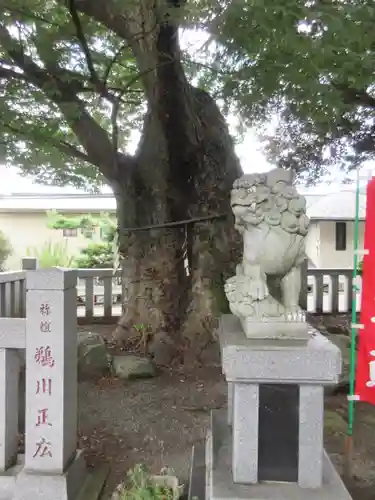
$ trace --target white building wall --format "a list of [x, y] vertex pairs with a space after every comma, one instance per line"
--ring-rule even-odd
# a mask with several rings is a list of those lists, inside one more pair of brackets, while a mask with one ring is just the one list
[[[5, 265], [6, 269], [21, 269], [21, 259], [26, 256], [35, 256], [32, 252], [27, 252], [34, 247], [40, 251], [45, 243], [50, 242], [55, 243], [66, 244], [67, 253], [71, 256], [76, 256], [83, 247], [86, 247], [90, 240], [84, 237], [78, 228], [78, 235], [74, 237], [63, 237], [63, 229], [50, 229], [47, 225], [47, 216], [46, 212], [23, 213], [21, 212], [0, 213], [0, 229], [9, 240], [13, 250], [12, 254], [8, 259]], [[73, 217], [80, 214], [68, 214]]]
[[[324, 269], [330, 268], [343, 269], [353, 269], [354, 247], [354, 221], [346, 221], [347, 228], [346, 231], [347, 238], [345, 250], [336, 250], [336, 238], [335, 221], [319, 221], [320, 233], [320, 237], [318, 267]], [[364, 221], [359, 221], [359, 248], [363, 250], [364, 230]]]

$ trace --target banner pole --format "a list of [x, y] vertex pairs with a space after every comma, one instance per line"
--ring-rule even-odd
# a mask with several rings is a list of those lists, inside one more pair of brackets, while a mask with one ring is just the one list
[[352, 308], [351, 321], [352, 325], [351, 332], [350, 363], [349, 386], [348, 409], [348, 424], [344, 460], [344, 473], [347, 479], [352, 479], [352, 472], [351, 468], [352, 462], [353, 430], [355, 411], [355, 399], [354, 395], [355, 389], [356, 350], [357, 329], [355, 325], [357, 325], [357, 293], [359, 289], [357, 281], [358, 275], [358, 255], [359, 233], [359, 210], [360, 188], [360, 180], [359, 169], [357, 166], [356, 192], [355, 199], [354, 241], [353, 275], [352, 286]]

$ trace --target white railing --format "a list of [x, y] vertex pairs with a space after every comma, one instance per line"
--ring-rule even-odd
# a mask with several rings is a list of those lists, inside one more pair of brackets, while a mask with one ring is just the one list
[[[309, 269], [307, 273], [307, 288], [304, 292], [306, 299], [307, 311], [311, 313], [321, 314], [334, 313], [345, 313], [351, 311], [352, 307], [353, 293], [352, 286], [353, 282], [352, 278], [353, 274], [353, 270], [319, 269]], [[356, 294], [356, 311], [360, 312], [361, 292], [361, 280], [359, 277], [358, 282], [358, 290]]]
[[25, 301], [26, 297], [25, 282], [25, 271], [12, 271], [10, 272], [4, 272], [0, 273], [0, 317], [15, 318], [25, 318]]
[[[106, 269], [77, 269], [78, 276], [77, 283], [77, 316], [79, 323], [96, 321], [112, 323], [116, 322], [121, 314], [122, 306], [122, 298], [121, 270]], [[9, 271], [0, 273], [0, 317], [7, 318], [24, 318], [26, 313], [25, 306], [26, 294], [25, 283], [26, 269], [33, 269], [32, 259], [25, 259], [25, 270], [19, 271]]]
[[[77, 269], [78, 276], [77, 285], [77, 316], [79, 323], [100, 322], [105, 323], [115, 323], [121, 314], [122, 308], [122, 295], [121, 270], [114, 271], [109, 268], [104, 269]], [[343, 313], [351, 311], [352, 305], [352, 270], [324, 269], [308, 269], [304, 277], [301, 295], [301, 304], [308, 312], [317, 314], [332, 313]], [[0, 273], [0, 317], [25, 318], [25, 270]], [[359, 289], [357, 293], [357, 311], [361, 310], [360, 305], [361, 294]], [[32, 259], [25, 259], [25, 269], [32, 268]]]
[[77, 315], [80, 322], [84, 321], [97, 320], [97, 319], [110, 322], [117, 319], [121, 313], [122, 295], [121, 270], [118, 270], [114, 273], [113, 269], [77, 269], [78, 274], [77, 291]]

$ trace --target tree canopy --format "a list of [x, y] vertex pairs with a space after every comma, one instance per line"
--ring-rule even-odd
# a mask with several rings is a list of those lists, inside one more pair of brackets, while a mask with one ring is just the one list
[[283, 166], [290, 166], [314, 180], [335, 162], [348, 169], [373, 156], [375, 140], [375, 98], [373, 80], [375, 40], [375, 5], [369, 0], [285, 0], [278, 2], [271, 0], [190, 0], [183, 2], [169, 0], [94, 0], [0, 0], [0, 102], [1, 154], [4, 163], [15, 165], [44, 183], [71, 184], [82, 187], [98, 185], [108, 178], [108, 169], [131, 160], [126, 149], [131, 131], [142, 126], [144, 114], [152, 99], [155, 58], [151, 57], [157, 46], [155, 34], [163, 23], [172, 18], [179, 27], [206, 32], [208, 41], [195, 52], [183, 53], [182, 60], [187, 77], [215, 97], [225, 113], [234, 113], [245, 125], [257, 127], [264, 137], [269, 158]]
[[[236, 1], [228, 4], [218, 31], [219, 46], [211, 61], [220, 66], [220, 82], [224, 94], [230, 101], [235, 95], [237, 108], [248, 124], [262, 128], [269, 158], [282, 166], [291, 167], [315, 180], [334, 164], [344, 169], [354, 168], [362, 161], [373, 158], [375, 149], [375, 91], [374, 80], [375, 34], [373, 27], [375, 20], [375, 3], [365, 0], [302, 0], [256, 0], [243, 3], [241, 9]], [[232, 74], [234, 64], [238, 75]]]

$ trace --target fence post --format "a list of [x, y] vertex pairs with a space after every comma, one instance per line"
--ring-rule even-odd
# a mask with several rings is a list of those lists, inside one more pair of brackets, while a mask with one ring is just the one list
[[[19, 305], [20, 317], [26, 317], [26, 280], [20, 281], [19, 300], [20, 301]], [[26, 257], [22, 259], [22, 270], [27, 271], [36, 270], [38, 267], [38, 259], [30, 257]]]
[[18, 380], [20, 360], [15, 350], [12, 349], [0, 348], [0, 442], [0, 474], [15, 464], [17, 459], [18, 443]]
[[38, 268], [38, 261], [36, 258], [28, 257], [24, 257], [26, 258], [22, 258], [22, 270], [28, 271], [35, 270]]
[[26, 388], [25, 465], [17, 480], [15, 500], [36, 500], [50, 498], [57, 500], [73, 498], [82, 485], [82, 477], [85, 472], [83, 456], [76, 448], [77, 436], [77, 331], [76, 298], [77, 271], [57, 268], [28, 271], [26, 277], [27, 299], [26, 340]]
[[308, 289], [308, 262], [307, 257], [303, 262], [300, 268], [301, 276], [301, 285], [299, 303], [300, 307], [305, 311], [307, 311], [308, 303], [307, 305]]

